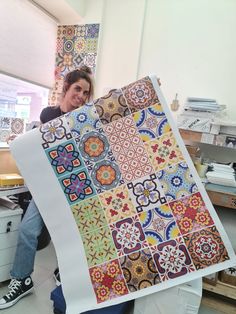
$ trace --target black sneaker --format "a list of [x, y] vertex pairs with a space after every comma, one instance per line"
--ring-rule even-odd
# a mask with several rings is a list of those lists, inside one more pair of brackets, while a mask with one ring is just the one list
[[21, 298], [30, 293], [33, 289], [33, 282], [30, 276], [21, 280], [13, 279], [11, 281], [8, 287], [9, 289], [8, 293], [0, 299], [0, 309], [8, 308], [18, 302]]
[[53, 276], [57, 286], [60, 286], [61, 285], [61, 281], [60, 276], [59, 268], [56, 268], [54, 272], [54, 275]]

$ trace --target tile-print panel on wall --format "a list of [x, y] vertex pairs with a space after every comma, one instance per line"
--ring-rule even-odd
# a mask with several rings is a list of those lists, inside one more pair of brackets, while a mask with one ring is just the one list
[[[54, 239], [62, 277], [64, 295], [67, 303], [68, 313], [73, 314], [118, 303], [136, 298], [174, 286], [229, 267], [236, 263], [235, 255], [231, 245], [192, 163], [160, 90], [156, 78], [148, 76], [120, 89], [110, 91], [108, 94], [68, 114], [40, 127], [33, 135], [29, 134], [26, 143], [16, 141], [12, 148], [15, 156], [19, 160], [22, 149], [35, 150], [41, 157], [37, 160], [41, 170], [37, 172], [37, 180], [28, 169], [34, 162], [30, 155], [27, 161], [20, 160], [20, 168], [30, 184], [41, 213]], [[46, 200], [44, 187], [50, 189], [50, 197]], [[47, 180], [43, 179], [43, 168], [47, 169]], [[60, 226], [60, 232], [55, 227], [55, 220]], [[80, 28], [81, 34], [85, 34], [85, 28]], [[62, 237], [67, 241], [58, 241]], [[38, 183], [42, 186], [39, 192]], [[71, 267], [67, 269], [69, 260]]]
[[57, 29], [56, 53], [55, 68], [55, 81], [53, 89], [49, 96], [49, 105], [56, 105], [60, 102], [60, 98], [62, 93], [63, 83], [64, 78], [67, 73], [78, 68], [83, 65], [85, 65], [89, 67], [94, 75], [95, 75], [97, 56], [98, 43], [100, 24], [85, 24], [83, 25], [59, 25]]

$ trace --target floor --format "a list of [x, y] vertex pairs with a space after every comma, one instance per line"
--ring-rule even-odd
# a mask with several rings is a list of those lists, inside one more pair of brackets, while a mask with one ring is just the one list
[[[51, 291], [55, 288], [55, 283], [52, 274], [57, 264], [56, 259], [54, 248], [51, 241], [50, 244], [45, 248], [37, 252], [35, 266], [35, 270], [33, 276], [35, 287], [35, 293], [27, 296], [21, 300], [14, 306], [5, 310], [1, 310], [0, 314], [24, 314], [28, 313], [37, 314], [53, 314], [53, 305], [51, 300], [50, 302], [50, 295]], [[205, 304], [205, 302], [202, 302], [199, 312], [199, 314], [221, 314], [223, 313], [212, 309]], [[3, 283], [5, 284], [0, 284], [0, 295], [3, 295], [7, 290], [7, 282]]]

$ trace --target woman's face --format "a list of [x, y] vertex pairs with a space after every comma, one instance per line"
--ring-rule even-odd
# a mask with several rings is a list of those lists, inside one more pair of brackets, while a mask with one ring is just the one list
[[88, 100], [89, 96], [90, 88], [90, 84], [84, 79], [79, 79], [79, 80], [71, 85], [67, 91], [65, 95], [65, 100], [67, 104], [69, 111], [73, 110], [84, 105], [87, 100]]

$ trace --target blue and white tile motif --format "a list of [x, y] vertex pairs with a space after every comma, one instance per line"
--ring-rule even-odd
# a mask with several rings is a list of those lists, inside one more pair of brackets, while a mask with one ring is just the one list
[[198, 191], [198, 189], [194, 179], [186, 163], [184, 162], [174, 165], [157, 172], [157, 176], [160, 181], [168, 202], [173, 201], [171, 200], [179, 199], [194, 193]]

